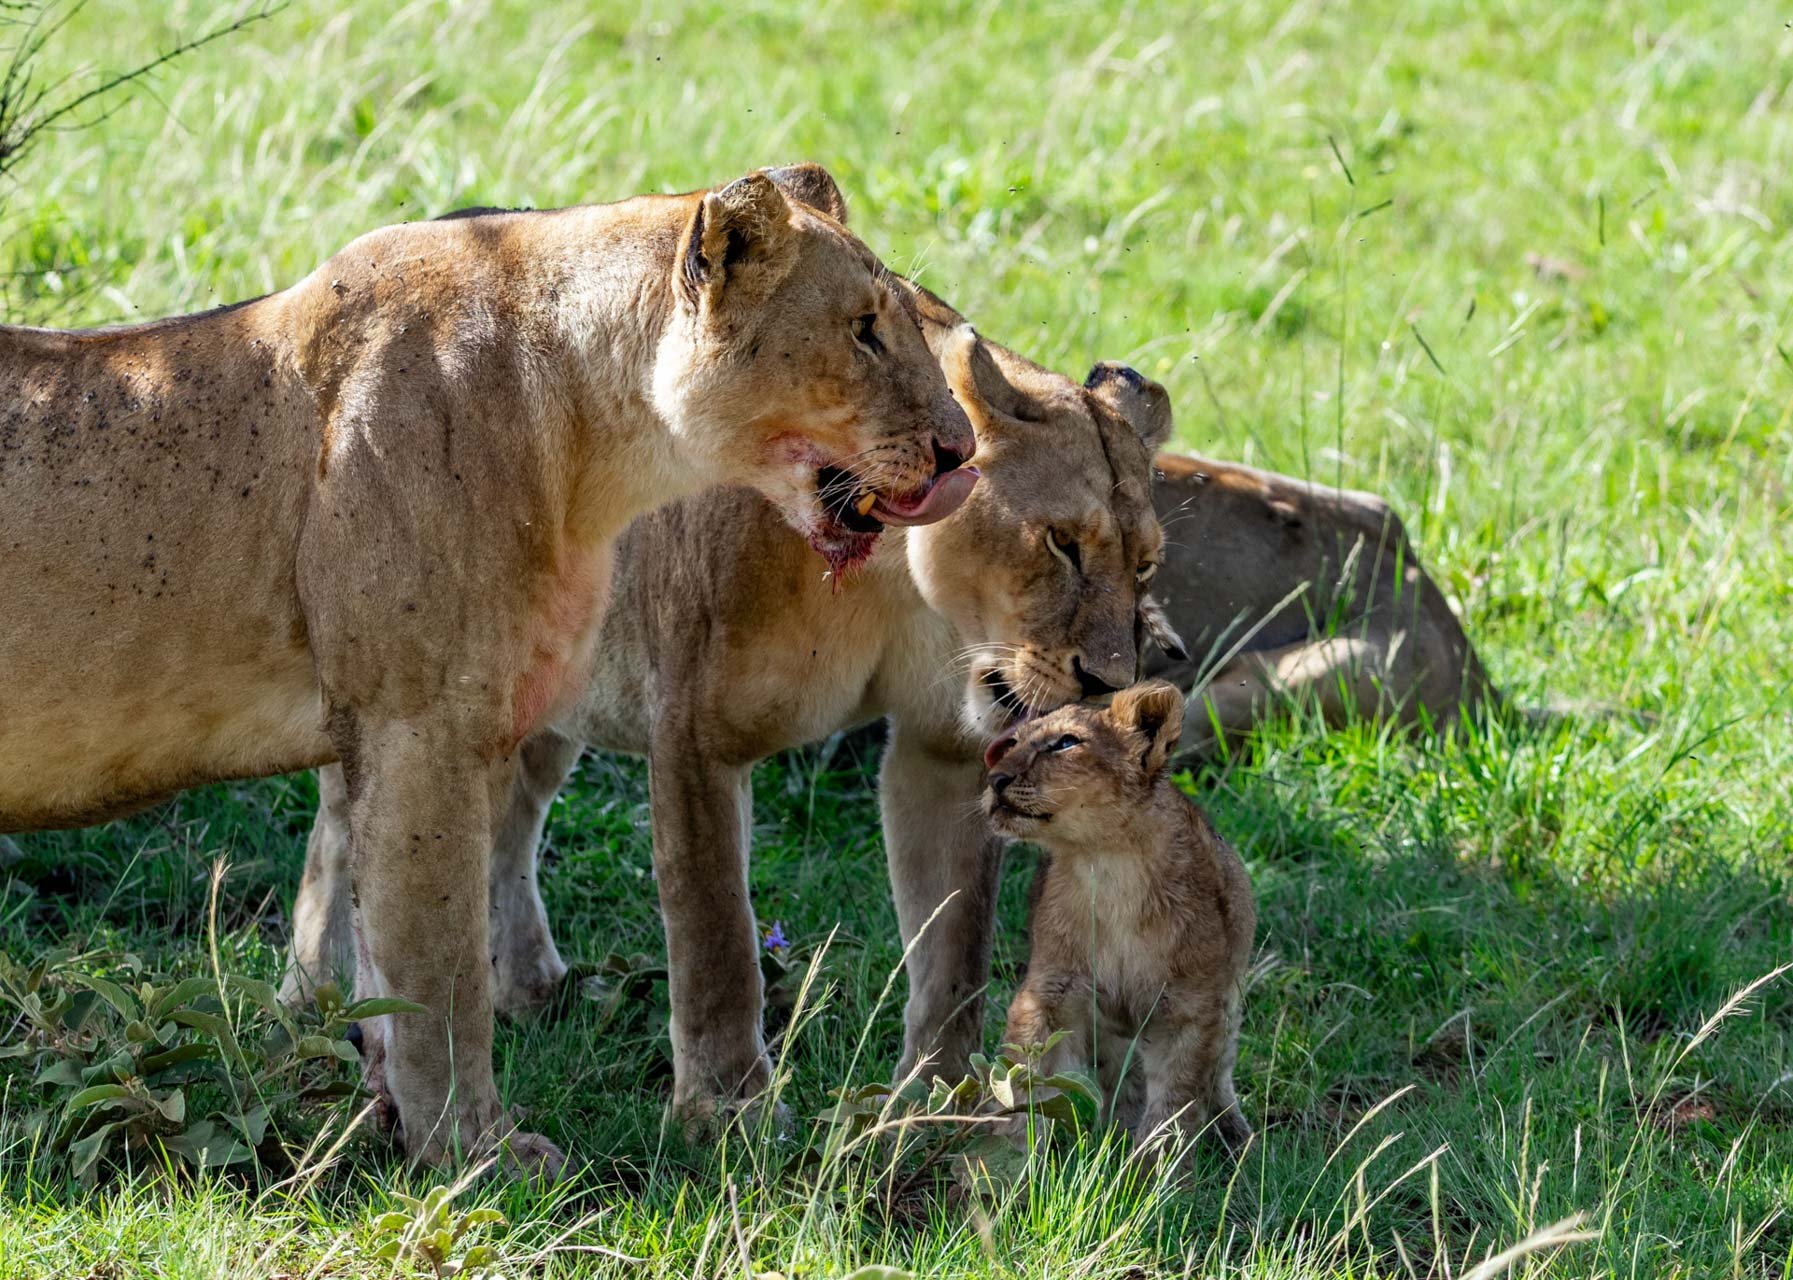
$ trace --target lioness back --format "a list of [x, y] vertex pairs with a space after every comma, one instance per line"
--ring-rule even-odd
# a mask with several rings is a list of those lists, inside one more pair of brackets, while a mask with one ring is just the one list
[[[70, 334], [0, 327], [0, 378], [8, 390], [0, 431], [0, 591], [9, 618], [0, 627], [0, 808], [16, 827], [70, 822], [67, 797], [152, 798], [190, 779], [168, 777], [156, 762], [160, 743], [192, 741], [242, 775], [300, 766], [327, 756], [293, 569], [308, 463], [317, 451], [316, 417], [275, 322], [281, 303], [268, 298], [174, 321]], [[67, 695], [70, 664], [79, 671], [81, 698]]]

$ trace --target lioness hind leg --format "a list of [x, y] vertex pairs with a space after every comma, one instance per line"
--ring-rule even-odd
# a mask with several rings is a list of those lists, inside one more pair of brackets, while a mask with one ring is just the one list
[[762, 1094], [772, 1081], [761, 1022], [764, 989], [758, 959], [759, 941], [746, 878], [751, 809], [750, 770], [706, 758], [698, 734], [668, 725], [657, 728], [649, 762], [655, 874], [667, 943], [674, 1077], [673, 1114], [693, 1136], [722, 1113]]
[[356, 967], [356, 947], [352, 924], [348, 795], [340, 765], [329, 765], [317, 771], [319, 806], [307, 843], [304, 871], [292, 913], [292, 937], [281, 992], [282, 1001], [295, 1006], [308, 1002], [318, 984], [333, 980], [347, 987], [353, 984]]
[[540, 892], [537, 873], [540, 842], [552, 801], [581, 754], [584, 744], [547, 729], [534, 735], [523, 744], [507, 807], [497, 825], [491, 868], [491, 931], [494, 1006], [502, 1013], [524, 1013], [548, 1001], [568, 971], [555, 945]]
[[426, 720], [359, 726], [339, 749], [346, 763], [355, 919], [362, 960], [358, 986], [369, 994], [399, 997], [424, 1005], [424, 1012], [373, 1018], [369, 1072], [384, 1068], [383, 1083], [413, 1161], [435, 1166], [477, 1158], [504, 1148], [508, 1162], [557, 1171], [564, 1158], [543, 1138], [514, 1132], [498, 1097], [492, 1066], [491, 960], [488, 948], [490, 852], [493, 808], [508, 794], [512, 761], [480, 759], [456, 725]]

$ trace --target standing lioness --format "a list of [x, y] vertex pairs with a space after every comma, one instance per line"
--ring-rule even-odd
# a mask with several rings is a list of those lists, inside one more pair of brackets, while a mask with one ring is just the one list
[[[195, 783], [343, 763], [364, 985], [427, 1007], [370, 1029], [370, 1070], [396, 1106], [412, 1156], [433, 1162], [488, 1148], [510, 1131], [491, 1074], [487, 861], [520, 741], [584, 689], [607, 596], [613, 540], [637, 514], [677, 496], [730, 480], [758, 487], [838, 568], [867, 556], [881, 522], [920, 523], [948, 514], [970, 489], [971, 430], [921, 336], [910, 300], [863, 245], [818, 207], [839, 201], [826, 173], [808, 167], [751, 175], [716, 191], [530, 214], [495, 214], [374, 231], [287, 291], [202, 315], [87, 333], [0, 328], [0, 832], [101, 821]], [[538, 1136], [510, 1134], [512, 1158], [556, 1165], [560, 1154]]]

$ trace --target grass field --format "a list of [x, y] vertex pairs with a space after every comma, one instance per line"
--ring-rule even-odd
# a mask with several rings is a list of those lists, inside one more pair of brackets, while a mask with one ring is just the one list
[[[1523, 702], [1568, 699], [1646, 710], [1651, 727], [1587, 717], [1554, 730], [1477, 729], [1448, 744], [1395, 741], [1367, 726], [1328, 735], [1293, 714], [1190, 783], [1255, 877], [1263, 956], [1248, 1004], [1239, 1085], [1260, 1138], [1239, 1164], [1199, 1151], [1186, 1184], [1130, 1177], [1112, 1144], [1060, 1136], [1021, 1181], [972, 1195], [926, 1181], [896, 1190], [873, 1158], [807, 1173], [790, 1158], [835, 1086], [887, 1078], [900, 1036], [899, 944], [883, 881], [869, 760], [812, 751], [767, 764], [757, 777], [755, 907], [815, 978], [784, 1058], [799, 1141], [688, 1148], [660, 1126], [668, 1069], [659, 988], [607, 1018], [597, 1002], [500, 1035], [503, 1087], [580, 1165], [554, 1190], [481, 1183], [456, 1192], [456, 1207], [494, 1206], [510, 1223], [477, 1227], [499, 1275], [832, 1277], [875, 1262], [930, 1276], [1464, 1277], [1485, 1257], [1576, 1214], [1584, 1240], [1534, 1251], [1513, 1275], [1786, 1276], [1793, 1267], [1793, 985], [1770, 974], [1792, 958], [1793, 554], [1788, 544], [1793, 414], [1793, 36], [1786, 11], [1758, 0], [1414, 2], [613, 4], [588, 0], [300, 1], [162, 75], [96, 128], [53, 135], [0, 196], [8, 320], [94, 324], [195, 309], [286, 285], [364, 228], [477, 203], [548, 205], [708, 184], [761, 164], [813, 157], [834, 170], [871, 245], [969, 313], [986, 333], [1078, 376], [1097, 358], [1127, 359], [1171, 388], [1184, 447], [1383, 492], [1395, 502], [1500, 682]], [[167, 1176], [144, 1162], [87, 1190], [18, 1130], [30, 1082], [0, 1065], [0, 1278], [387, 1275], [377, 1218], [424, 1184], [370, 1137], [284, 1172]], [[0, 875], [0, 948], [23, 962], [59, 945], [183, 975], [223, 969], [275, 978], [315, 795], [308, 777], [205, 789], [111, 828], [28, 837]], [[568, 959], [660, 951], [642, 767], [594, 757], [555, 807], [544, 888]], [[209, 0], [91, 0], [51, 51], [61, 70], [118, 67], [237, 11]], [[1006, 875], [994, 1007], [1000, 1010], [1019, 959], [1026, 856]]]

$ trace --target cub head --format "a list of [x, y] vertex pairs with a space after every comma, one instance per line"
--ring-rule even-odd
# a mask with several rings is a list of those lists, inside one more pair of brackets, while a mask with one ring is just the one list
[[1085, 704], [1067, 706], [1030, 721], [992, 743], [984, 756], [988, 772], [982, 806], [994, 829], [1001, 834], [1037, 842], [1056, 850], [1100, 849], [1112, 844], [1129, 816], [1146, 808], [1181, 732], [1185, 702], [1177, 687], [1160, 680], [1124, 688], [1106, 708]]
[[[955, 392], [971, 418], [979, 440], [976, 461], [983, 478], [952, 519], [908, 535], [907, 553], [913, 575], [928, 605], [951, 620], [968, 647], [966, 719], [972, 732], [986, 739], [1017, 720], [1133, 683], [1148, 634], [1173, 651], [1181, 651], [1146, 589], [1162, 557], [1163, 534], [1152, 504], [1152, 455], [1172, 429], [1168, 395], [1162, 387], [1120, 364], [1098, 363], [1082, 386], [948, 323], [949, 310], [926, 326]], [[944, 304], [924, 295], [925, 306], [944, 309]]]
[[965, 500], [977, 473], [962, 467], [974, 445], [971, 429], [923, 338], [912, 297], [844, 225], [845, 205], [832, 178], [817, 165], [758, 171], [693, 199], [672, 267], [675, 312], [656, 353], [653, 394], [658, 409], [714, 482], [745, 482], [760, 490], [838, 571], [865, 558], [885, 524], [923, 524], [943, 518]]

